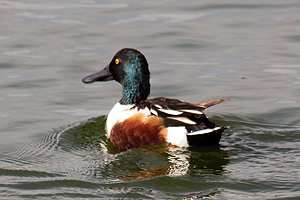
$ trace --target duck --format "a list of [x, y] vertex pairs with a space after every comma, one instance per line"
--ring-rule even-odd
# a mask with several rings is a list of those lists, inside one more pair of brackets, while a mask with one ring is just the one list
[[114, 80], [122, 85], [122, 98], [113, 107], [107, 116], [106, 127], [108, 137], [114, 146], [122, 150], [165, 144], [171, 147], [211, 146], [219, 144], [223, 130], [230, 128], [227, 126], [219, 126], [212, 122], [208, 118], [203, 112], [209, 107], [233, 99], [212, 100], [194, 104], [171, 98], [159, 97], [148, 99], [150, 92], [150, 73], [146, 57], [138, 50], [131, 48], [123, 48], [116, 53], [109, 64], [105, 68], [100, 71], [87, 76], [82, 79], [82, 83], [89, 84], [96, 82], [104, 82]]

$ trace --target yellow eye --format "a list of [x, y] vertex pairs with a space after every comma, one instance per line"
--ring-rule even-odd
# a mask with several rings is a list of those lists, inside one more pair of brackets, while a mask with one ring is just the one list
[[120, 61], [117, 57], [117, 59], [115, 59], [115, 63], [117, 66], [120, 62]]

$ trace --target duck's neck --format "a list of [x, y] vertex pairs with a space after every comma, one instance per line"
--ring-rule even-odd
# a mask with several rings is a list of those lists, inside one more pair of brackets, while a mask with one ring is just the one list
[[147, 69], [143, 71], [143, 69], [139, 66], [132, 66], [124, 69], [125, 74], [124, 78], [121, 83], [123, 87], [122, 95], [122, 99], [120, 101], [121, 104], [138, 104], [142, 101], [146, 100], [150, 93], [150, 84], [149, 80], [150, 74], [148, 68]]
[[123, 91], [122, 98], [120, 101], [121, 104], [138, 104], [142, 101], [146, 100], [149, 95], [149, 90], [144, 90], [140, 85], [130, 84], [123, 88]]

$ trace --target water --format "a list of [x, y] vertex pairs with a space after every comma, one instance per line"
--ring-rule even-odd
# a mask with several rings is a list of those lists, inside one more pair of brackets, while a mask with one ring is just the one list
[[[251, 199], [300, 199], [300, 152], [299, 148], [300, 100], [300, 57], [299, 44], [300, 40], [299, 1], [181, 1], [153, 1], [146, 3], [135, 1], [81, 1], [1, 1], [0, 58], [0, 128], [0, 193], [1, 199], [124, 198]], [[121, 88], [119, 84], [110, 82], [87, 85], [81, 83], [81, 78], [106, 66], [116, 52], [123, 47], [136, 48], [145, 54], [150, 65], [151, 75], [151, 97], [162, 96], [181, 99], [194, 103], [213, 99], [230, 98], [235, 100], [209, 108], [206, 112], [211, 120], [221, 125], [228, 125], [232, 128], [225, 132], [219, 146], [167, 149], [162, 146], [137, 149], [121, 152], [106, 139], [104, 126], [106, 115], [120, 98]]]

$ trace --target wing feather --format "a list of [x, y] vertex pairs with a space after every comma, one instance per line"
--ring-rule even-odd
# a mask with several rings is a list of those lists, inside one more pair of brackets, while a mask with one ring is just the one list
[[161, 97], [145, 100], [136, 106], [140, 109], [148, 108], [153, 115], [159, 116], [163, 118], [165, 122], [165, 126], [192, 126], [196, 125], [202, 128], [214, 128], [215, 124], [209, 121], [205, 114], [202, 111], [206, 110], [209, 107], [232, 99], [211, 100], [200, 103], [194, 104], [182, 101], [177, 99], [173, 99]]

